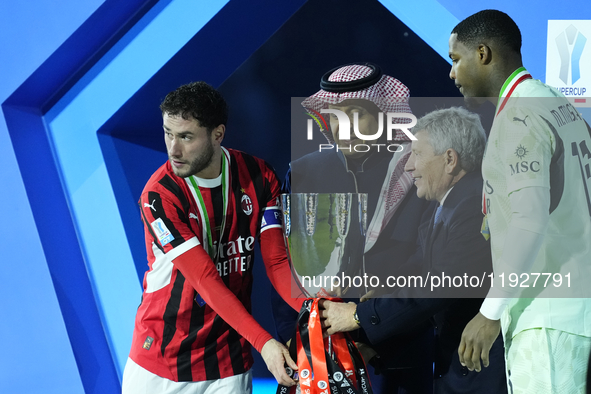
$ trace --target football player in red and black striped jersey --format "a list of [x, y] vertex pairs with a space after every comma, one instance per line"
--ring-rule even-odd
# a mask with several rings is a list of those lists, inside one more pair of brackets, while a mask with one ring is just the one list
[[291, 297], [291, 275], [282, 235], [279, 201], [280, 185], [272, 168], [262, 160], [239, 151], [222, 147], [227, 117], [227, 106], [220, 93], [202, 81], [181, 86], [167, 96], [161, 105], [165, 138], [169, 160], [154, 173], [143, 190], [139, 203], [145, 230], [148, 266], [143, 282], [144, 293], [136, 317], [132, 347], [123, 380], [123, 393], [202, 393], [222, 390], [234, 393], [251, 391], [251, 344], [258, 351], [279, 383], [290, 386], [296, 383], [285, 373], [284, 363], [297, 370], [286, 348], [274, 339], [250, 316], [254, 255], [254, 241], [258, 239], [267, 273], [274, 287], [293, 308], [299, 311], [303, 298]]

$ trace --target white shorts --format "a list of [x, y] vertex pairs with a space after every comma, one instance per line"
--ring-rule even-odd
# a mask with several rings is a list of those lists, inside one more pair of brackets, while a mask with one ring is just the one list
[[528, 393], [544, 394], [551, 393], [585, 394], [589, 354], [591, 348], [591, 338], [572, 334], [558, 330], [543, 328], [535, 328], [523, 331], [505, 342], [506, 352], [506, 362], [509, 393], [517, 394]]
[[122, 386], [122, 394], [209, 394], [211, 393], [252, 394], [252, 371], [250, 370], [242, 374], [221, 379], [196, 382], [175, 382], [151, 373], [128, 358], [124, 371]]

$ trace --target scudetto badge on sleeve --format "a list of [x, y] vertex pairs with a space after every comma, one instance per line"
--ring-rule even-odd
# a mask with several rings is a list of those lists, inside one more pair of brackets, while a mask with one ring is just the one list
[[142, 348], [148, 350], [150, 349], [152, 344], [154, 340], [155, 339], [147, 335], [147, 337], [142, 347], [144, 347]]

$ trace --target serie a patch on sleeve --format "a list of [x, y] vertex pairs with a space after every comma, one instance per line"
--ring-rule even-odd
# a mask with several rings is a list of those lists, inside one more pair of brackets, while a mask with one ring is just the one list
[[261, 232], [267, 229], [276, 227], [281, 228], [282, 226], [282, 214], [281, 210], [277, 205], [272, 207], [268, 207], [263, 211], [263, 215], [261, 223]]
[[174, 238], [160, 217], [154, 221], [150, 223], [161, 245], [163, 246], [171, 242]]

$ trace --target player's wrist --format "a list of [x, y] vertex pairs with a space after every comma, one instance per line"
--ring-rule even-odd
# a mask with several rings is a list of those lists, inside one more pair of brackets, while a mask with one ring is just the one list
[[510, 298], [495, 298], [487, 297], [483, 302], [479, 311], [481, 315], [489, 320], [500, 320], [504, 311], [509, 303]]

